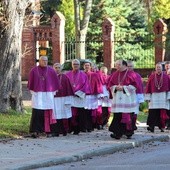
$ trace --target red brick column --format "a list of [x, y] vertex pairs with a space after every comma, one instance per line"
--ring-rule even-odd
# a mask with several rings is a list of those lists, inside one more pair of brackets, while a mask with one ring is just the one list
[[109, 70], [114, 67], [114, 30], [115, 32], [114, 24], [111, 18], [106, 18], [103, 23], [102, 25], [102, 29], [103, 45], [103, 56], [104, 64], [108, 69]]
[[21, 64], [22, 62], [21, 70], [22, 80], [27, 80], [28, 78], [29, 73], [32, 67], [34, 67], [36, 63], [35, 60], [36, 56], [35, 56], [36, 54], [34, 53], [36, 53], [34, 37], [33, 33], [33, 29], [31, 28], [25, 28], [23, 29], [22, 38], [22, 55]]
[[165, 33], [167, 29], [167, 25], [164, 23], [162, 19], [158, 19], [154, 24], [154, 28], [155, 38], [154, 42], [155, 44], [155, 64], [159, 62], [165, 61], [164, 60], [165, 56], [165, 42], [166, 38]]
[[59, 12], [57, 12], [52, 18], [51, 22], [52, 32], [52, 51], [53, 59], [53, 63], [58, 62], [62, 64], [64, 61], [64, 51], [65, 51], [64, 49], [65, 45], [64, 47], [65, 35], [65, 17]]

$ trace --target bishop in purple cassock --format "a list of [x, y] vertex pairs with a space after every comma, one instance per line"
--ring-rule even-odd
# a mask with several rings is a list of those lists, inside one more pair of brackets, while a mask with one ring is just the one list
[[107, 67], [103, 66], [102, 68], [101, 66], [99, 73], [101, 80], [103, 88], [103, 91], [102, 96], [99, 100], [99, 108], [101, 108], [102, 114], [102, 126], [103, 128], [106, 124], [107, 125], [110, 115], [111, 107], [111, 102], [109, 98], [109, 92], [107, 88], [108, 83], [109, 79], [108, 71]]
[[147, 122], [148, 127], [148, 131], [154, 132], [155, 125], [156, 127], [157, 125], [162, 132], [164, 131], [166, 119], [168, 118], [167, 113], [168, 108], [169, 110], [170, 91], [170, 80], [167, 74], [165, 74], [162, 70], [162, 66], [159, 62], [156, 66], [155, 72], [152, 73], [149, 77], [146, 87], [145, 96], [145, 100], [148, 101], [149, 107], [149, 112]]
[[59, 136], [59, 134], [63, 134], [65, 137], [70, 130], [70, 127], [69, 127], [72, 116], [72, 112], [71, 108], [73, 99], [73, 95], [74, 95], [72, 87], [69, 79], [66, 75], [61, 72], [61, 66], [59, 63], [55, 63], [53, 66], [53, 67], [57, 74], [59, 79], [60, 84], [60, 88], [59, 89], [56, 93], [54, 97], [54, 114], [56, 118], [56, 124], [52, 124], [51, 129], [52, 127], [52, 135], [55, 136]]
[[84, 123], [84, 118], [82, 113], [84, 112], [85, 102], [86, 95], [89, 91], [89, 84], [87, 75], [82, 71], [80, 69], [80, 61], [76, 59], [75, 58], [72, 62], [72, 70], [68, 71], [66, 74], [68, 77], [72, 86], [74, 95], [72, 103], [72, 129], [74, 133], [75, 134], [77, 135], [82, 130], [82, 126]]
[[96, 113], [97, 113], [98, 105], [98, 99], [102, 96], [103, 90], [102, 83], [100, 77], [98, 73], [92, 71], [92, 63], [88, 60], [87, 59], [84, 63], [83, 68], [84, 66], [84, 71], [88, 78], [89, 87], [89, 91], [86, 95], [85, 104], [85, 110], [84, 115], [85, 125], [83, 130], [89, 132], [93, 130], [93, 127], [95, 127], [97, 122], [97, 114], [93, 114]]
[[59, 81], [56, 73], [53, 68], [47, 65], [48, 61], [48, 60], [47, 56], [41, 56], [39, 62], [39, 66], [35, 66], [30, 72], [29, 76], [28, 85], [27, 85], [32, 95], [32, 114], [30, 126], [30, 133], [31, 131], [33, 137], [37, 137], [40, 133], [46, 132], [47, 134], [50, 133], [50, 125], [55, 122], [52, 122], [55, 120], [53, 112], [54, 106], [54, 97], [55, 93], [59, 88]]
[[134, 77], [134, 73], [133, 72], [128, 70], [127, 66], [127, 62], [123, 60], [118, 60], [117, 62], [116, 60], [116, 65], [117, 71], [112, 73], [112, 74], [109, 80], [108, 87], [111, 93], [111, 112], [115, 113], [114, 114], [114, 117], [110, 126], [109, 129], [114, 134], [111, 134], [111, 138], [119, 139], [123, 136], [121, 135], [126, 135], [128, 139], [129, 138], [133, 135], [134, 131], [133, 122], [133, 115], [136, 110], [137, 105], [136, 96], [137, 82]]

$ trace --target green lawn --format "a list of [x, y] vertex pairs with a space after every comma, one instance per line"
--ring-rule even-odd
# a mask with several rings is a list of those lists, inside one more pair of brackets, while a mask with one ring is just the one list
[[28, 134], [29, 130], [30, 119], [31, 115], [31, 108], [25, 108], [23, 114], [15, 112], [16, 111], [10, 111], [9, 113], [5, 114], [0, 114], [0, 138], [5, 138], [9, 137], [12, 138], [16, 138], [20, 136]]
[[147, 120], [148, 113], [142, 112], [140, 112], [137, 117], [137, 120], [142, 123], [146, 122]]

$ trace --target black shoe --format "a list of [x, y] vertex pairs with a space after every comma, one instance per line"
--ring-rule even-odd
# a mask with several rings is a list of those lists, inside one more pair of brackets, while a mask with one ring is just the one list
[[34, 138], [38, 138], [39, 137], [38, 133], [34, 132], [36, 133], [31, 134], [31, 137]]
[[159, 128], [161, 132], [164, 132], [164, 129], [163, 128]]
[[135, 130], [137, 130], [137, 126], [135, 124], [134, 129]]
[[67, 132], [63, 132], [63, 136], [67, 136]]
[[88, 129], [87, 128], [87, 132], [92, 132], [92, 130]]
[[126, 135], [127, 137], [127, 139], [131, 139], [132, 135]]
[[97, 125], [96, 129], [97, 128], [99, 130], [103, 129], [102, 126], [103, 125]]
[[80, 130], [78, 126], [75, 126], [73, 129], [73, 135], [78, 135], [80, 132]]
[[150, 127], [147, 127], [147, 130], [154, 133], [154, 128]]
[[85, 133], [86, 131], [86, 129], [83, 129], [80, 131]]
[[115, 135], [116, 134], [111, 133], [113, 134], [110, 134], [110, 137], [116, 139], [120, 139], [120, 137]]
[[115, 138], [116, 135], [112, 133], [113, 134], [110, 134], [111, 139], [112, 138]]
[[166, 130], [170, 130], [170, 127], [168, 126], [167, 126]]
[[73, 135], [78, 135], [80, 133], [78, 132], [73, 132]]
[[59, 137], [59, 134], [57, 133], [52, 133], [52, 137]]

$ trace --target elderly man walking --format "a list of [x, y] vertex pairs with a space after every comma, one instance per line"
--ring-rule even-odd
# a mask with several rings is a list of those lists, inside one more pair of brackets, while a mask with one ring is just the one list
[[136, 110], [136, 111], [133, 116], [134, 127], [136, 131], [137, 129], [136, 123], [137, 119], [137, 116], [139, 112], [139, 110], [140, 104], [144, 102], [144, 90], [143, 85], [142, 78], [140, 74], [134, 71], [134, 62], [130, 60], [128, 62], [127, 60], [127, 65], [129, 70], [134, 72], [135, 74], [135, 79], [136, 79], [138, 84], [138, 88], [136, 89], [137, 97], [137, 105], [138, 103]]
[[87, 75], [82, 71], [80, 69], [80, 61], [76, 59], [72, 60], [72, 70], [67, 72], [66, 74], [68, 77], [72, 86], [73, 91], [74, 95], [72, 103], [72, 124], [72, 129], [74, 133], [72, 134], [78, 135], [80, 131], [84, 131], [84, 127], [86, 126], [86, 123], [84, 119], [85, 106], [85, 102], [86, 94], [90, 93], [89, 92], [89, 84]]
[[123, 60], [120, 60], [116, 61], [116, 67], [117, 71], [113, 73], [112, 74], [109, 81], [108, 86], [109, 89], [111, 93], [111, 99], [112, 97], [111, 104], [112, 102], [111, 108], [111, 112], [113, 112], [114, 116], [110, 126], [109, 129], [114, 134], [111, 134], [111, 137], [116, 139], [120, 139], [123, 135], [126, 135], [128, 139], [129, 138], [134, 134], [134, 129], [133, 124], [134, 126], [133, 119], [133, 115], [136, 110], [137, 105], [136, 96], [137, 83], [135, 79], [134, 73], [127, 68], [127, 62]]
[[61, 72], [61, 67], [60, 63], [55, 63], [53, 66], [53, 67], [57, 74], [59, 79], [60, 85], [61, 85], [59, 90], [56, 93], [54, 97], [54, 113], [57, 120], [57, 123], [52, 125], [51, 127], [52, 129], [52, 136], [59, 136], [59, 134], [63, 134], [65, 137], [70, 130], [70, 126], [69, 126], [72, 115], [71, 105], [73, 96], [74, 95], [72, 87], [69, 79], [66, 75]]
[[149, 104], [149, 112], [147, 122], [148, 127], [147, 130], [153, 132], [154, 132], [155, 125], [156, 126], [158, 126], [162, 133], [164, 131], [166, 119], [168, 118], [167, 113], [167, 112], [169, 108], [170, 90], [170, 80], [168, 76], [168, 75], [163, 72], [161, 63], [157, 63], [156, 66], [155, 72], [152, 73], [149, 78], [146, 86], [145, 99]]
[[51, 133], [50, 125], [54, 123], [55, 123], [55, 118], [53, 117], [54, 99], [55, 92], [59, 89], [59, 81], [56, 73], [52, 67], [48, 66], [48, 57], [46, 56], [41, 56], [39, 60], [39, 66], [36, 66], [30, 71], [28, 83], [28, 88], [31, 92], [32, 96], [32, 115], [30, 125], [30, 133], [32, 133], [32, 137], [36, 138], [39, 134], [44, 132], [47, 134]]

